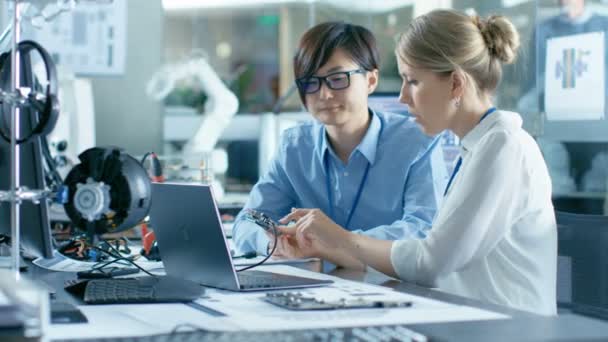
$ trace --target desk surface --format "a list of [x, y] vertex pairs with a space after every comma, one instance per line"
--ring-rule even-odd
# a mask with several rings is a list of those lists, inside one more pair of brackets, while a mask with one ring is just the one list
[[[326, 273], [345, 279], [365, 282], [394, 288], [395, 290], [452, 303], [472, 306], [506, 314], [513, 319], [500, 320], [408, 325], [413, 329], [428, 336], [433, 341], [581, 341], [585, 340], [608, 341], [608, 322], [573, 314], [567, 313], [554, 317], [545, 317], [461, 297], [439, 291], [401, 282], [376, 272], [366, 272], [343, 269], [338, 269], [328, 264], [317, 261], [296, 266], [309, 270]], [[27, 274], [31, 277], [41, 281], [49, 287], [55, 290], [54, 301], [68, 302], [74, 304], [80, 304], [77, 299], [63, 290], [65, 280], [74, 278], [74, 274], [48, 271], [31, 265]]]

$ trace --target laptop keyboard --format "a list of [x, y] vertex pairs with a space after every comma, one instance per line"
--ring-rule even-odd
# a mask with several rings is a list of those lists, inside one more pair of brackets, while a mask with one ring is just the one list
[[90, 281], [86, 288], [84, 300], [88, 303], [94, 303], [98, 304], [109, 303], [126, 303], [149, 302], [154, 298], [154, 291], [152, 287], [142, 287], [141, 284], [134, 279], [122, 279], [119, 281], [113, 280], [98, 281]]
[[162, 277], [141, 277], [133, 278], [81, 280], [69, 281], [65, 289], [69, 292], [83, 299], [86, 304], [152, 303], [181, 302], [189, 302], [198, 298], [204, 294], [204, 288], [196, 283], [177, 278], [164, 276]]
[[241, 289], [264, 289], [275, 288], [309, 286], [329, 284], [331, 281], [322, 280], [286, 275], [260, 271], [246, 271], [238, 273], [239, 283]]

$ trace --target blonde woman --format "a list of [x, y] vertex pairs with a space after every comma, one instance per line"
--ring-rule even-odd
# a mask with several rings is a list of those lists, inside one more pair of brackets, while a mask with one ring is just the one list
[[481, 19], [450, 10], [436, 10], [415, 19], [400, 39], [396, 51], [400, 74], [402, 78], [401, 101], [408, 105], [417, 122], [428, 135], [435, 135], [448, 128], [462, 139], [461, 157], [446, 189], [443, 203], [426, 238], [394, 241], [382, 240], [349, 232], [334, 224], [320, 211], [315, 209], [296, 209], [283, 220], [298, 220], [295, 227], [281, 229], [285, 233], [294, 235], [302, 248], [309, 248], [322, 257], [340, 265], [351, 263], [352, 258], [363, 264], [404, 280], [428, 286], [436, 286], [447, 292], [547, 315], [556, 314], [556, 267], [557, 231], [551, 199], [551, 184], [545, 163], [535, 142], [522, 128], [519, 114], [495, 109], [491, 98], [501, 78], [502, 64], [512, 63], [516, 58], [519, 41], [518, 32], [505, 17], [497, 16]]

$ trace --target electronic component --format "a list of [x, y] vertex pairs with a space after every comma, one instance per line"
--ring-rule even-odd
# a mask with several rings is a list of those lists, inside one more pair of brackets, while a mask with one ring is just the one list
[[312, 296], [306, 296], [299, 292], [284, 292], [280, 293], [267, 293], [263, 300], [278, 306], [291, 310], [320, 310], [343, 309], [368, 308], [387, 308], [412, 307], [412, 301], [396, 300], [372, 300], [360, 297], [361, 298], [350, 299], [342, 298], [335, 300], [328, 300], [316, 298]]
[[244, 218], [249, 221], [255, 223], [267, 232], [271, 234], [281, 235], [280, 231], [275, 228], [279, 225], [265, 214], [261, 212], [251, 209], [247, 209], [244, 214]]
[[75, 226], [91, 235], [120, 232], [132, 228], [143, 220], [148, 213], [151, 201], [151, 183], [146, 171], [138, 161], [119, 148], [113, 147], [97, 147], [86, 150], [79, 155], [80, 163], [71, 170], [64, 182], [69, 190], [68, 202], [64, 204], [65, 211]]

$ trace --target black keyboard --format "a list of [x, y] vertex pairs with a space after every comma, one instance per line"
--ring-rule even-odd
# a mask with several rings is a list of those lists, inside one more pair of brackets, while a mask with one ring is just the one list
[[[245, 341], [253, 341], [257, 342], [262, 341], [300, 341], [304, 342], [313, 341], [317, 342], [332, 341], [347, 341], [351, 342], [364, 341], [400, 341], [423, 342], [429, 341], [427, 337], [412, 330], [402, 325], [393, 325], [391, 326], [380, 326], [372, 327], [316, 329], [268, 332], [213, 332], [201, 330], [189, 332], [181, 332], [170, 334], [139, 337], [85, 340], [89, 341], [146, 342], [194, 342]], [[63, 340], [71, 342], [79, 340]]]
[[201, 297], [204, 293], [204, 288], [197, 284], [186, 280], [169, 277], [141, 277], [137, 278], [105, 279], [96, 279], [71, 283], [66, 288], [67, 291], [78, 295], [88, 304], [107, 304], [140, 303], [179, 302], [189, 302]]
[[324, 285], [334, 283], [330, 280], [322, 280], [279, 274], [261, 271], [246, 271], [238, 273], [239, 283], [241, 289], [253, 289], [276, 288], [290, 287]]

